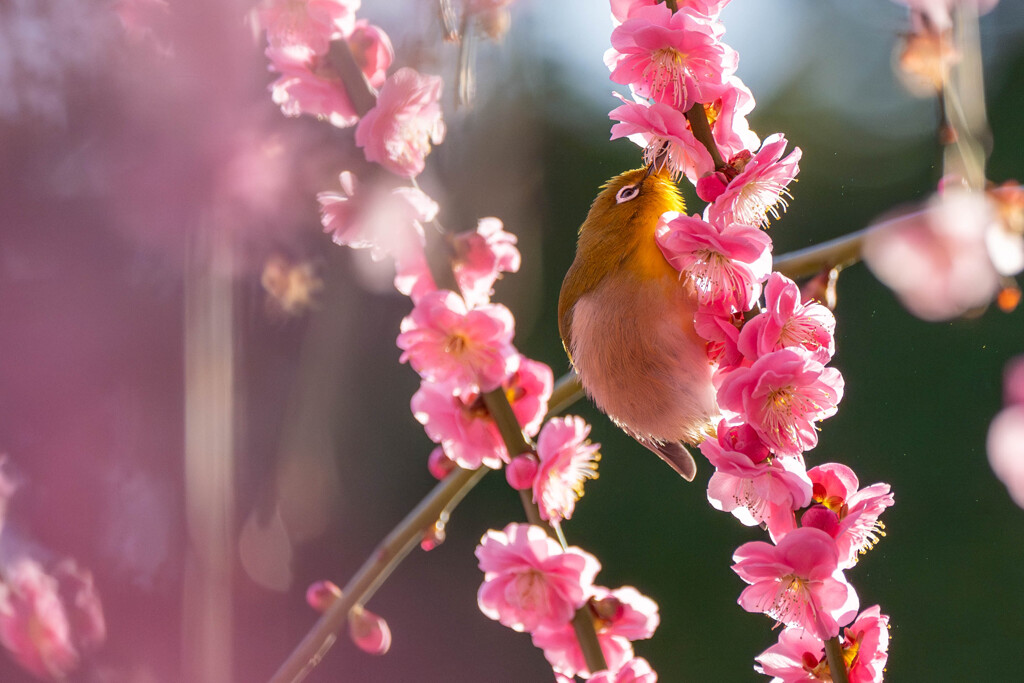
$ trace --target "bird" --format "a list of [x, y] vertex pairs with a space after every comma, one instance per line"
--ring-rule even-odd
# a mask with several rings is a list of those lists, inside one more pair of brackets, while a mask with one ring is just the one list
[[642, 445], [657, 454], [688, 482], [694, 479], [697, 465], [684, 444], [696, 445], [713, 431], [713, 424], [719, 413], [705, 341], [697, 334], [693, 320], [699, 302], [694, 282], [671, 267], [656, 243], [655, 234], [661, 214], [670, 211], [685, 212], [685, 203], [668, 170], [657, 162], [620, 174], [604, 184], [580, 227], [576, 255], [564, 279], [559, 295], [558, 312], [559, 332], [567, 354], [585, 392], [612, 421]]

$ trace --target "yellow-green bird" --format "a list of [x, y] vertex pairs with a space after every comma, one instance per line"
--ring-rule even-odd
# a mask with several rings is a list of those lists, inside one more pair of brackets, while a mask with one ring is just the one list
[[563, 344], [587, 394], [623, 430], [665, 460], [686, 480], [693, 480], [697, 465], [683, 444], [695, 444], [703, 440], [718, 412], [705, 341], [696, 334], [693, 321], [698, 299], [692, 282], [682, 278], [664, 257], [654, 239], [659, 217], [665, 212], [686, 210], [678, 189], [665, 170], [650, 166], [623, 173], [604, 184], [580, 229], [576, 256], [563, 282], [559, 300], [559, 329]]

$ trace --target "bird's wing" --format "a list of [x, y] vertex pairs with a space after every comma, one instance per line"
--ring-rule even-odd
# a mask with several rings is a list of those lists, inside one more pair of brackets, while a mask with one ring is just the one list
[[627, 431], [639, 443], [658, 455], [682, 477], [687, 481], [693, 481], [696, 474], [696, 464], [694, 458], [681, 442], [661, 442], [644, 438]]

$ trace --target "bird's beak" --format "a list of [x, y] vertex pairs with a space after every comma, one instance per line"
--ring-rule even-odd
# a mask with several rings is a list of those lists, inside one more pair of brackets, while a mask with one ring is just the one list
[[668, 158], [668, 149], [669, 143], [667, 140], [654, 156], [654, 157], [647, 167], [645, 178], [653, 174], [659, 174], [663, 171], [667, 164]]

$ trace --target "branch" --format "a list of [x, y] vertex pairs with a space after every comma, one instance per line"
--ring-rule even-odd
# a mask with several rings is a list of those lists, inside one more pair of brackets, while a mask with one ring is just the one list
[[849, 683], [849, 679], [841, 647], [838, 636], [829, 639], [825, 643], [825, 651], [828, 663], [831, 679], [833, 683]]
[[278, 670], [269, 683], [299, 683], [317, 665], [336, 640], [336, 634], [342, 628], [350, 610], [355, 606], [363, 604], [418, 543], [425, 532], [443, 515], [451, 511], [489, 470], [486, 466], [476, 470], [457, 469], [435, 487], [384, 539], [345, 586], [339, 599], [335, 600]]
[[861, 260], [864, 239], [869, 232], [884, 226], [889, 222], [870, 226], [844, 236], [829, 241], [776, 257], [773, 269], [793, 279], [815, 275], [823, 270], [851, 265]]

